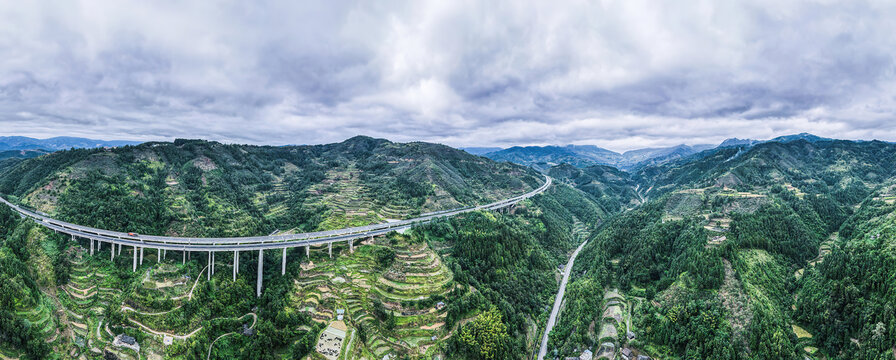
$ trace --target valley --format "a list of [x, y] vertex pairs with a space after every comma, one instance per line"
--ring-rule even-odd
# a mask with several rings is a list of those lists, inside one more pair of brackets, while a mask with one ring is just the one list
[[[0, 191], [9, 201], [75, 224], [123, 232], [94, 234], [66, 225], [42, 227], [5, 206], [0, 211], [3, 327], [19, 335], [0, 344], [2, 358], [249, 359], [485, 359], [560, 358], [590, 354], [594, 358], [720, 359], [839, 359], [851, 353], [871, 358], [893, 356], [890, 339], [892, 294], [885, 280], [892, 278], [893, 191], [896, 145], [801, 139], [719, 148], [626, 172], [608, 166], [560, 164], [543, 170], [547, 178], [532, 169], [421, 143], [405, 144], [355, 137], [339, 144], [279, 149], [234, 146], [198, 141], [144, 144], [113, 149], [70, 150], [18, 161], [0, 172]], [[187, 237], [228, 238], [248, 236], [300, 242], [312, 231], [327, 231], [339, 241], [303, 244], [289, 251], [205, 251], [151, 246], [159, 238], [176, 246]], [[435, 212], [441, 216], [404, 223]], [[366, 231], [329, 231], [359, 226]], [[497, 200], [502, 206], [481, 207]]]

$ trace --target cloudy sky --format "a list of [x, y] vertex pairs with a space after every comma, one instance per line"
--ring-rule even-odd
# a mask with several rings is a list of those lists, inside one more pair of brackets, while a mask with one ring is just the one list
[[684, 143], [716, 143], [728, 137], [766, 138], [803, 131], [836, 138], [896, 140], [896, 1], [677, 1], [589, 1], [399, 1], [224, 1], [196, 5], [181, 1], [7, 1], [0, 5], [0, 134], [45, 137], [65, 135], [110, 139], [163, 140], [184, 137], [257, 144], [327, 143], [362, 134], [399, 141], [424, 140], [459, 146], [492, 146], [558, 144], [594, 144], [617, 150]]

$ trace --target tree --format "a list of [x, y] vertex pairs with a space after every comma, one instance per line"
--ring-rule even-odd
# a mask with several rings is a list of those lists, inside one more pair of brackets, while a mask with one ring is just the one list
[[479, 315], [476, 319], [469, 323], [462, 326], [457, 337], [463, 352], [473, 359], [499, 359], [509, 357], [507, 350], [507, 346], [509, 338], [505, 324], [503, 323], [501, 314], [496, 307], [492, 307], [491, 309]]

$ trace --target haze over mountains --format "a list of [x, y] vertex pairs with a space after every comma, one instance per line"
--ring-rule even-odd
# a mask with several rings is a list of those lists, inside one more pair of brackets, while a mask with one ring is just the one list
[[21, 136], [0, 136], [0, 151], [5, 150], [48, 150], [53, 151], [74, 148], [117, 147], [127, 145], [135, 145], [141, 143], [140, 141], [118, 140], [100, 140], [84, 138], [63, 136], [44, 139], [39, 139]]
[[[497, 151], [489, 152], [481, 155], [499, 161], [508, 161], [533, 167], [542, 171], [546, 171], [552, 166], [564, 163], [579, 167], [585, 167], [593, 165], [608, 165], [624, 170], [632, 170], [648, 165], [655, 165], [682, 158], [710, 149], [744, 145], [751, 146], [764, 142], [760, 140], [730, 138], [717, 145], [700, 144], [694, 145], [687, 145], [683, 144], [670, 147], [637, 149], [620, 153], [592, 145], [540, 146], [517, 146]], [[802, 139], [809, 141], [831, 140], [806, 133], [782, 136], [767, 141], [787, 142]]]

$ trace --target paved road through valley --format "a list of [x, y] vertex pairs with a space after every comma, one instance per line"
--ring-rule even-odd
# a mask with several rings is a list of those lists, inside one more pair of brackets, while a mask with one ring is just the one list
[[586, 240], [574, 251], [568, 263], [564, 269], [564, 273], [559, 290], [556, 296], [554, 305], [546, 326], [541, 345], [537, 359], [542, 360], [545, 356], [547, 351], [548, 337], [550, 332], [555, 324], [557, 316], [559, 312], [562, 303], [565, 290], [574, 261], [579, 252], [587, 242]]

